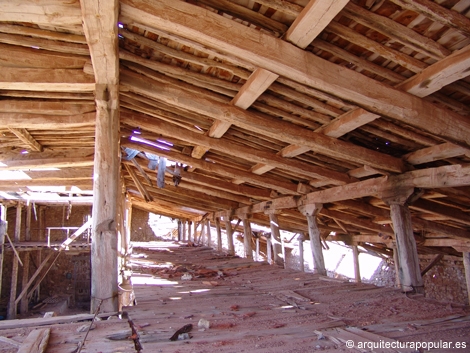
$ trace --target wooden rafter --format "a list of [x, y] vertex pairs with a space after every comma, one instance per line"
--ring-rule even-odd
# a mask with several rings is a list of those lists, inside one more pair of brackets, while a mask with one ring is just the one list
[[22, 128], [9, 128], [9, 130], [19, 138], [22, 142], [28, 146], [31, 150], [40, 152], [43, 151], [43, 147], [26, 129]]

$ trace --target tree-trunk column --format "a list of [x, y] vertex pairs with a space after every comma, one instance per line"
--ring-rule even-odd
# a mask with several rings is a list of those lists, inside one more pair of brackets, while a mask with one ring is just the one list
[[402, 291], [407, 292], [414, 291], [418, 293], [424, 293], [423, 281], [420, 269], [417, 248], [412, 226], [410, 211], [407, 204], [408, 198], [413, 194], [413, 189], [408, 189], [400, 192], [396, 192], [392, 197], [381, 197], [390, 206], [390, 210], [396, 241], [396, 245], [398, 257], [398, 268]]
[[470, 252], [464, 252], [462, 253], [463, 257], [463, 265], [464, 263], [466, 281], [468, 298], [468, 302], [470, 305]]
[[231, 222], [230, 217], [228, 217], [224, 216], [225, 225], [228, 244], [228, 254], [233, 256], [234, 255], [235, 255], [234, 245], [233, 236], [233, 231]]
[[221, 229], [220, 218], [218, 217], [217, 216], [215, 220], [216, 224], [217, 240], [217, 250], [220, 254], [222, 251], [222, 233]]
[[305, 272], [304, 259], [304, 249], [303, 244], [305, 237], [303, 233], [300, 233], [298, 237], [299, 258], [300, 266], [300, 270], [301, 272]]
[[119, 113], [118, 106], [114, 106], [114, 102], [118, 102], [118, 86], [96, 84], [96, 99], [97, 107], [95, 135], [94, 177], [93, 194], [93, 232], [91, 252], [92, 277], [91, 282], [91, 312], [95, 312], [99, 306], [101, 312], [113, 312], [118, 310], [118, 275], [117, 260], [118, 256], [117, 245], [117, 209], [119, 201], [119, 172], [120, 160], [119, 137]]
[[282, 253], [281, 243], [281, 239], [279, 223], [277, 215], [274, 211], [270, 211], [269, 213], [268, 211], [270, 221], [271, 235], [271, 240], [273, 248], [273, 254], [274, 262], [278, 265], [284, 266], [284, 263], [285, 259], [280, 256], [279, 257], [279, 253]]
[[310, 240], [310, 244], [313, 257], [313, 267], [314, 272], [326, 276], [326, 269], [322, 249], [320, 229], [319, 229], [316, 218], [318, 214], [322, 207], [322, 204], [310, 204], [308, 205], [300, 206], [299, 208], [300, 212], [306, 216], [308, 224], [308, 229]]
[[247, 215], [242, 218], [243, 222], [244, 232], [244, 243], [245, 257], [248, 259], [253, 259], [252, 238], [252, 231], [251, 226], [248, 215]]

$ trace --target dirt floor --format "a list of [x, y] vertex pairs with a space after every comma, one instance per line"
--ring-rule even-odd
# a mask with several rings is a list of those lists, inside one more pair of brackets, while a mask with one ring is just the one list
[[[415, 343], [433, 342], [441, 347], [435, 352], [470, 352], [470, 307], [428, 300], [421, 295], [405, 295], [398, 289], [379, 287], [368, 284], [359, 284], [306, 273], [295, 272], [261, 262], [255, 263], [239, 258], [218, 254], [208, 247], [177, 247], [169, 243], [161, 243], [152, 249], [134, 248], [134, 287], [137, 299], [137, 306], [126, 309], [138, 333], [140, 343], [144, 352], [312, 352], [316, 351], [341, 352], [373, 351], [378, 352], [424, 352], [424, 349], [416, 349]], [[410, 343], [407, 349], [360, 349], [359, 345], [373, 347], [373, 342], [384, 347], [397, 340]], [[190, 339], [170, 341], [170, 337], [179, 329], [191, 324]], [[347, 340], [353, 341], [355, 348], [346, 348]], [[450, 344], [467, 347], [449, 349]]]
[[[429, 342], [440, 347], [429, 351], [438, 352], [470, 352], [470, 307], [430, 300], [421, 295], [406, 295], [396, 289], [358, 283], [284, 269], [279, 266], [216, 253], [212, 248], [188, 246], [171, 242], [156, 242], [144, 248], [135, 245], [131, 260], [133, 271], [132, 279], [137, 305], [125, 307], [120, 315], [104, 316], [94, 323], [88, 318], [72, 317], [60, 323], [50, 324], [46, 319], [0, 321], [0, 353], [14, 353], [26, 340], [31, 331], [44, 327], [52, 329], [45, 353], [73, 353], [84, 342], [81, 353], [119, 353], [150, 352], [192, 353], [215, 352], [220, 353], [239, 352], [274, 353], [335, 352], [427, 352], [424, 348], [416, 348]], [[87, 335], [88, 326], [92, 328]]]

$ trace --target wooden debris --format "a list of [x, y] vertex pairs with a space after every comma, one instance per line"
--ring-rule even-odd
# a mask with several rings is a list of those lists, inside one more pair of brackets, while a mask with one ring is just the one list
[[181, 334], [190, 332], [192, 330], [193, 326], [192, 324], [188, 324], [184, 326], [176, 331], [170, 339], [171, 341], [175, 341], [177, 340], [179, 335]]
[[19, 348], [17, 353], [42, 353], [46, 351], [47, 346], [50, 334], [50, 328], [45, 329], [38, 329], [31, 331], [25, 340]]

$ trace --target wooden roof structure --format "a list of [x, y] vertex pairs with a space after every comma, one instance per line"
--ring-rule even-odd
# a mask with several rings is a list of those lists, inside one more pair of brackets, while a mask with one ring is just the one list
[[[384, 201], [397, 194], [413, 197], [409, 207], [419, 252], [456, 254], [470, 249], [470, 79], [470, 0], [185, 0], [13, 0], [0, 3], [0, 151], [1, 171], [23, 170], [31, 179], [23, 180], [3, 178], [0, 183], [3, 198], [27, 197], [33, 187], [64, 187], [61, 196], [88, 196], [93, 189], [94, 162], [116, 158], [113, 148], [96, 140], [97, 130], [119, 145], [122, 155], [119, 169], [123, 191], [130, 195], [133, 206], [174, 218], [196, 220], [207, 214], [215, 217], [252, 215], [252, 222], [269, 225], [268, 212], [277, 212], [281, 228], [297, 232], [307, 230], [307, 219], [298, 209], [311, 204], [323, 204], [316, 218], [323, 233], [335, 232], [340, 239], [373, 244], [378, 248], [389, 246], [394, 234], [388, 203]], [[167, 158], [165, 188], [157, 187], [156, 172], [148, 166], [159, 157]], [[117, 112], [119, 132], [105, 130], [99, 112], [110, 108]], [[172, 173], [180, 173], [179, 185], [175, 187]], [[49, 166], [59, 170], [37, 170]]]

